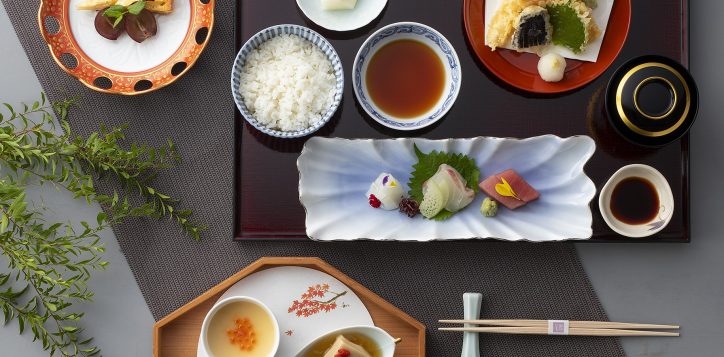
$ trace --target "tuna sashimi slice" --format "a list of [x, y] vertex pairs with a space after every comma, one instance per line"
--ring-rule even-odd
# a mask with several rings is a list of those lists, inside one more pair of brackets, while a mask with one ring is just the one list
[[[509, 209], [513, 210], [539, 198], [540, 194], [521, 177], [518, 173], [511, 169], [499, 173], [491, 176], [482, 181], [479, 186], [488, 196], [502, 204]], [[503, 196], [498, 193], [495, 188], [496, 184], [502, 183], [501, 178], [504, 178], [509, 184], [519, 199], [512, 197]]]

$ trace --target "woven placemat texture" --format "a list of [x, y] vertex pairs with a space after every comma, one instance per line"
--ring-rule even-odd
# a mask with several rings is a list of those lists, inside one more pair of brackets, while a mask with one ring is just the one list
[[[217, 2], [215, 29], [209, 44], [194, 68], [173, 85], [149, 94], [133, 97], [96, 93], [65, 73], [54, 63], [36, 25], [37, 2], [2, 0], [37, 75], [49, 97], [56, 100], [81, 93], [80, 107], [70, 117], [72, 130], [84, 135], [99, 129], [100, 125], [113, 126], [128, 123], [127, 137], [134, 141], [160, 145], [170, 137], [177, 145], [184, 160], [177, 168], [163, 172], [154, 183], [160, 191], [182, 199], [182, 206], [195, 212], [195, 218], [209, 226], [201, 243], [183, 235], [172, 222], [135, 218], [115, 228], [115, 234], [154, 317], [161, 318], [262, 256], [317, 256], [327, 261], [428, 326], [426, 355], [434, 357], [459, 355], [462, 334], [437, 332], [439, 318], [462, 318], [462, 294], [468, 290], [484, 294], [483, 316], [489, 318], [518, 318], [606, 320], [606, 315], [593, 290], [572, 244], [545, 244], [486, 242], [462, 242], [415, 244], [359, 242], [352, 243], [256, 242], [234, 243], [232, 239], [234, 106], [229, 91], [229, 72], [235, 55], [233, 29], [234, 3], [227, 0]], [[595, 338], [488, 335], [481, 337], [482, 356], [608, 356], [624, 356], [618, 339]], [[108, 188], [114, 183], [100, 182], [99, 186]]]

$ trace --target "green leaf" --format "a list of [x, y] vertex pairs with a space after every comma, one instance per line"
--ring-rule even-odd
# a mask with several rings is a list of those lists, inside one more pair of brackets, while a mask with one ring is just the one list
[[[440, 165], [446, 164], [456, 169], [461, 175], [466, 182], [467, 186], [475, 192], [478, 192], [478, 184], [480, 172], [474, 160], [465, 155], [459, 153], [451, 154], [434, 150], [426, 154], [421, 151], [414, 143], [413, 146], [418, 162], [413, 165], [413, 171], [408, 186], [410, 188], [409, 195], [420, 203], [423, 199], [422, 184], [436, 173]], [[432, 218], [439, 221], [445, 220], [456, 214], [443, 209], [439, 214]]]
[[113, 5], [104, 11], [103, 15], [109, 17], [115, 17], [122, 16], [122, 14], [126, 11], [126, 7], [125, 7], [121, 5]]
[[127, 7], [129, 13], [136, 15], [137, 15], [145, 8], [146, 2], [147, 1], [137, 1]]
[[2, 305], [3, 309], [3, 318], [4, 316], [3, 326], [10, 322], [10, 320], [14, 317], [13, 310], [12, 310], [6, 306], [8, 305]]
[[53, 312], [57, 311], [57, 307], [56, 305], [49, 302], [46, 302], [45, 305], [49, 310]]
[[570, 49], [575, 53], [579, 53], [584, 50], [586, 43], [586, 34], [587, 30], [585, 25], [579, 16], [577, 11], [568, 3], [563, 4], [545, 6], [550, 16], [550, 22], [553, 29], [552, 42], [557, 45], [564, 46]]
[[118, 17], [117, 16], [113, 24], [113, 26], [114, 28], [118, 26], [123, 19], [123, 16], [122, 15]]
[[9, 222], [8, 216], [4, 213], [2, 213], [2, 217], [0, 219], [0, 233], [4, 233], [7, 229]]
[[11, 105], [7, 103], [3, 103], [3, 105], [7, 108], [10, 113], [14, 115], [15, 114], [15, 110], [14, 109]]
[[20, 317], [18, 319], [19, 329], [19, 333], [22, 335], [25, 329], [25, 323], [24, 318]]
[[105, 222], [107, 218], [107, 214], [104, 212], [102, 211], [98, 213], [97, 218], [97, 224], [100, 226]]

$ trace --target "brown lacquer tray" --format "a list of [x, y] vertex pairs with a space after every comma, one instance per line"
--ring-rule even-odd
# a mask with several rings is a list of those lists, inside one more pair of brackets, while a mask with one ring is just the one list
[[[464, 1], [427, 0], [390, 0], [380, 17], [364, 28], [350, 32], [338, 33], [325, 30], [306, 19], [293, 1], [241, 0], [237, 3], [236, 28], [237, 49], [250, 37], [260, 30], [272, 25], [287, 23], [307, 26], [325, 36], [339, 53], [345, 70], [345, 93], [339, 110], [329, 123], [314, 135], [347, 138], [386, 138], [408, 136], [438, 139], [479, 136], [526, 137], [548, 134], [563, 136], [586, 134], [596, 139], [597, 150], [585, 169], [599, 190], [617, 169], [630, 163], [643, 163], [657, 168], [669, 180], [676, 204], [671, 222], [663, 231], [649, 238], [633, 239], [618, 236], [605, 224], [598, 210], [597, 197], [592, 201], [593, 223], [593, 241], [620, 242], [689, 242], [689, 135], [660, 149], [648, 149], [633, 145], [618, 136], [607, 120], [604, 105], [604, 92], [608, 80], [617, 67], [627, 60], [641, 55], [654, 54], [668, 56], [688, 67], [688, 0], [632, 0], [632, 14], [629, 34], [623, 49], [613, 65], [597, 79], [575, 91], [554, 95], [536, 95], [520, 91], [500, 81], [479, 62], [466, 37], [462, 17]], [[456, 103], [445, 118], [432, 126], [413, 132], [397, 132], [381, 126], [367, 116], [354, 97], [350, 75], [355, 54], [368, 36], [382, 26], [399, 21], [417, 21], [433, 27], [443, 34], [455, 48], [462, 65], [462, 88]], [[305, 239], [305, 212], [298, 198], [298, 176], [296, 161], [306, 139], [289, 140], [273, 138], [259, 132], [245, 122], [236, 111], [235, 239]]]
[[211, 289], [202, 295], [155, 323], [154, 328], [154, 342], [153, 353], [154, 357], [170, 357], [197, 356], [197, 348], [202, 324], [204, 317], [223, 293], [238, 281], [251, 274], [266, 269], [283, 266], [299, 266], [319, 270], [333, 276], [352, 290], [358, 296], [370, 313], [374, 324], [401, 340], [397, 345], [395, 351], [395, 356], [404, 357], [425, 357], [425, 326], [366, 288], [319, 258], [291, 257], [269, 257], [260, 259]]

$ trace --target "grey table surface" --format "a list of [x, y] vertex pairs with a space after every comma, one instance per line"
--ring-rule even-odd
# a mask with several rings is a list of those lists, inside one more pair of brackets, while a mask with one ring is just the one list
[[[578, 244], [577, 248], [593, 284], [611, 320], [678, 324], [682, 325], [680, 338], [623, 338], [623, 345], [628, 356], [684, 357], [718, 357], [724, 354], [724, 197], [721, 175], [724, 171], [724, 124], [719, 107], [723, 89], [724, 66], [720, 65], [724, 56], [724, 27], [720, 25], [724, 2], [719, 0], [693, 0], [691, 6], [691, 69], [698, 82], [701, 98], [699, 117], [691, 136], [692, 178], [692, 244]], [[95, 302], [81, 306], [87, 314], [83, 325], [95, 337], [105, 356], [150, 356], [152, 352], [152, 332], [153, 320], [112, 232], [108, 230], [101, 235], [107, 246], [106, 257], [111, 264], [108, 270], [95, 275], [90, 285], [96, 293]], [[0, 48], [4, 49], [0, 61], [0, 102], [34, 101], [42, 89], [13, 30], [4, 8], [0, 5]], [[38, 343], [31, 342], [31, 334], [18, 335], [15, 323], [0, 329], [0, 356], [47, 356]], [[46, 204], [59, 219], [93, 220], [100, 208], [95, 206], [90, 207], [62, 193], [46, 192]]]

